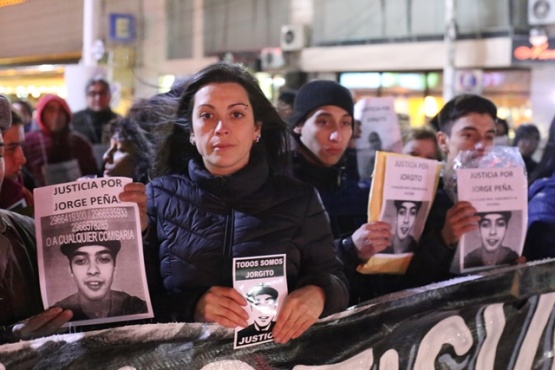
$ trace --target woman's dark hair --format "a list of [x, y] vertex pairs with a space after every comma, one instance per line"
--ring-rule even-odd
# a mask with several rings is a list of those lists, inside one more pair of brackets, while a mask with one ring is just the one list
[[158, 134], [164, 136], [159, 142], [159, 148], [154, 169], [156, 176], [174, 173], [181, 173], [186, 170], [185, 165], [190, 158], [202, 159], [195, 146], [189, 142], [192, 126], [192, 117], [195, 94], [206, 85], [213, 83], [236, 83], [242, 86], [246, 91], [253, 110], [254, 122], [262, 122], [260, 142], [252, 146], [251, 155], [255, 149], [265, 149], [260, 151], [256, 150], [257, 155], [265, 155], [270, 168], [275, 172], [285, 171], [288, 146], [287, 127], [280, 117], [270, 101], [266, 98], [254, 76], [243, 66], [224, 62], [220, 62], [208, 66], [191, 77], [180, 99], [174, 124], [164, 130], [160, 130]]
[[529, 184], [532, 184], [535, 180], [546, 177], [550, 177], [555, 171], [555, 116], [552, 120], [549, 130], [549, 133], [546, 145], [543, 151], [541, 159], [538, 165], [534, 171], [529, 175]]
[[119, 117], [109, 122], [108, 127], [108, 131], [110, 138], [113, 138], [119, 141], [124, 141], [129, 144], [134, 148], [136, 166], [135, 167], [135, 173], [133, 177], [133, 181], [141, 182], [146, 184], [149, 180], [150, 164], [150, 159], [152, 155], [152, 146], [148, 139], [143, 129], [133, 120], [128, 118]]

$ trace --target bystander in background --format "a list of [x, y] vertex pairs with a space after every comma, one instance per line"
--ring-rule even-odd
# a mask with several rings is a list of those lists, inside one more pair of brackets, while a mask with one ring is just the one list
[[529, 175], [537, 168], [538, 164], [533, 158], [533, 156], [537, 149], [541, 138], [539, 129], [533, 124], [522, 124], [517, 128], [513, 142], [513, 146], [517, 147], [524, 161], [528, 175]]

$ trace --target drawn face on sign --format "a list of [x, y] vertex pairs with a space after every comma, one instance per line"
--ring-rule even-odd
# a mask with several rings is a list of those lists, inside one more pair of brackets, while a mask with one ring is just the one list
[[485, 249], [489, 252], [493, 252], [499, 249], [504, 239], [507, 229], [508, 221], [502, 214], [492, 213], [483, 216], [479, 223], [479, 227], [482, 243]]
[[402, 240], [406, 238], [410, 233], [414, 225], [417, 213], [419, 208], [416, 202], [403, 201], [399, 203], [401, 204], [396, 204], [397, 208], [396, 227], [397, 236]]
[[258, 327], [263, 328], [269, 326], [273, 320], [276, 314], [277, 306], [277, 302], [275, 298], [269, 294], [261, 294], [256, 296], [251, 304], [251, 310], [255, 323]]
[[98, 300], [102, 299], [110, 292], [113, 280], [115, 268], [115, 259], [110, 249], [104, 246], [99, 245], [97, 246], [86, 246], [78, 248], [71, 257], [70, 264], [72, 274], [80, 294], [89, 300]]

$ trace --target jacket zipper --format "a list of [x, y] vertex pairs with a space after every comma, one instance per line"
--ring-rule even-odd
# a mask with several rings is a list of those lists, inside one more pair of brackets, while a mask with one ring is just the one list
[[232, 287], [233, 285], [232, 273], [233, 269], [233, 253], [232, 255], [233, 235], [234, 213], [232, 209], [229, 214], [226, 218], [225, 233], [224, 238], [222, 268], [222, 280], [224, 286]]

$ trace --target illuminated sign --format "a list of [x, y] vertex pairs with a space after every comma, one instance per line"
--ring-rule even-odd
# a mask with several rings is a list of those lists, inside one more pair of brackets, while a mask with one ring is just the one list
[[27, 0], [0, 0], [0, 8], [14, 5], [20, 4], [26, 1]]
[[547, 42], [537, 45], [532, 45], [528, 39], [528, 37], [514, 37], [512, 44], [512, 63], [519, 63], [525, 62], [530, 63], [551, 63], [555, 62], [555, 39], [548, 39]]
[[109, 33], [111, 41], [126, 43], [134, 42], [136, 38], [136, 26], [135, 17], [130, 14], [124, 14], [112, 13], [109, 17]]

